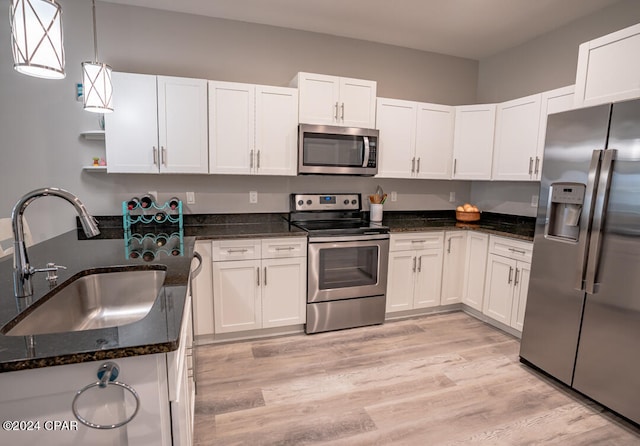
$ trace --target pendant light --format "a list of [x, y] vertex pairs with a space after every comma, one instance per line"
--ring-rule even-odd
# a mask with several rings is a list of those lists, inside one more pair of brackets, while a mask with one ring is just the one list
[[63, 44], [62, 13], [61, 6], [53, 0], [11, 0], [10, 20], [11, 28], [11, 39], [15, 70], [21, 73], [36, 77], [52, 79], [61, 79], [65, 77], [64, 65], [65, 61]]
[[94, 47], [94, 62], [82, 62], [84, 109], [87, 111], [99, 113], [107, 113], [113, 111], [112, 98], [112, 70], [110, 66], [104, 63], [98, 62], [98, 51], [96, 21], [95, 4], [95, 0], [92, 0], [93, 27]]

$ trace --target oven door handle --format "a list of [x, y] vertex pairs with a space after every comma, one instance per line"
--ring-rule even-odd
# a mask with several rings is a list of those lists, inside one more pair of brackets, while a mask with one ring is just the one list
[[382, 240], [390, 238], [389, 234], [385, 234], [375, 233], [377, 234], [353, 235], [344, 236], [310, 237], [309, 240], [309, 244], [316, 243], [339, 242], [361, 241], [378, 240]]

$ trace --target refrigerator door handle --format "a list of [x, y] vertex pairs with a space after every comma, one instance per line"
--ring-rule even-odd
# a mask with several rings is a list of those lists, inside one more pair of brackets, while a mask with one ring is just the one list
[[589, 243], [588, 261], [586, 273], [586, 280], [585, 291], [589, 294], [597, 294], [599, 285], [596, 281], [599, 264], [605, 218], [605, 214], [607, 209], [611, 182], [613, 164], [617, 150], [609, 149], [605, 151], [598, 183], [597, 193], [594, 205], [594, 211], [590, 242]]
[[579, 228], [580, 226], [578, 249], [577, 282], [576, 280], [575, 289], [580, 290], [585, 290], [585, 278], [587, 263], [587, 257], [593, 212], [593, 206], [596, 196], [596, 184], [598, 180], [600, 172], [600, 161], [603, 154], [604, 150], [593, 150], [585, 193], [583, 205], [583, 210], [580, 217]]

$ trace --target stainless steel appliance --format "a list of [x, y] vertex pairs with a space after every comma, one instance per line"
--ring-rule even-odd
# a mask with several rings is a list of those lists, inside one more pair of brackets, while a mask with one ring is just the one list
[[291, 194], [290, 222], [307, 231], [309, 239], [308, 251], [307, 313], [306, 332], [313, 333], [383, 323], [385, 315], [389, 240], [389, 228], [380, 224], [370, 223], [361, 212], [361, 194]]
[[538, 368], [585, 395], [636, 423], [640, 423], [640, 357], [637, 353], [640, 340], [640, 194], [640, 101], [629, 101], [564, 112], [549, 116], [531, 270], [531, 276], [520, 351], [521, 360]]
[[374, 129], [350, 128], [344, 127], [320, 125], [299, 124], [299, 139], [298, 174], [336, 174], [370, 176], [377, 174], [377, 146], [379, 131]]

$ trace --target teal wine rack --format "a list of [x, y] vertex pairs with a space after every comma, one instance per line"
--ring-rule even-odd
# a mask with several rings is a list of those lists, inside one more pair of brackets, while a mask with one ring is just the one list
[[184, 256], [184, 249], [183, 210], [181, 199], [176, 208], [172, 210], [168, 201], [161, 205], [154, 202], [147, 208], [142, 208], [139, 202], [134, 208], [130, 209], [126, 200], [122, 204], [125, 249], [125, 257], [131, 259], [141, 258], [146, 261], [152, 261], [163, 255], [172, 256]]

